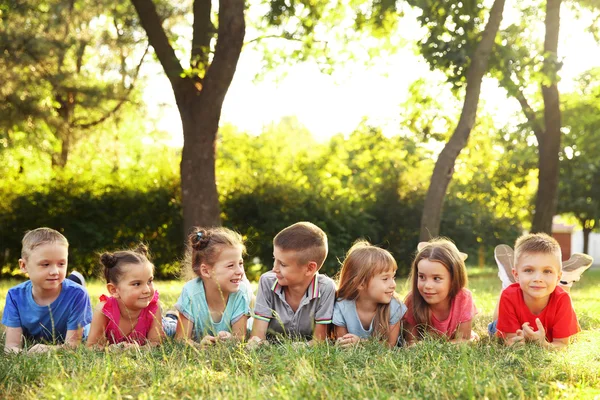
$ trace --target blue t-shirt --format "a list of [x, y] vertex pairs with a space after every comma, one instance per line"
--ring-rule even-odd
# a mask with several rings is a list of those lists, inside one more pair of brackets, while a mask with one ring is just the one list
[[184, 284], [182, 292], [175, 306], [177, 310], [181, 313], [195, 325], [193, 331], [195, 339], [200, 339], [206, 335], [216, 336], [220, 331], [232, 332], [232, 326], [241, 318], [250, 314], [250, 302], [252, 290], [248, 281], [243, 280], [238, 291], [229, 294], [226, 306], [221, 319], [219, 322], [214, 322], [211, 316], [206, 299], [205, 289], [202, 279], [196, 278]]
[[13, 328], [22, 328], [26, 340], [41, 341], [56, 343], [63, 343], [68, 330], [76, 330], [90, 323], [92, 318], [92, 312], [89, 295], [82, 286], [66, 278], [62, 284], [61, 294], [48, 306], [40, 306], [33, 300], [31, 280], [24, 282], [8, 290], [2, 321], [5, 326]]
[[[333, 324], [337, 326], [346, 327], [348, 332], [362, 338], [369, 338], [373, 332], [373, 319], [371, 322], [369, 329], [365, 330], [360, 321], [356, 308], [356, 302], [353, 300], [347, 300], [343, 299], [335, 302], [333, 317]], [[392, 326], [398, 323], [407, 310], [407, 307], [401, 302], [392, 297], [390, 304], [390, 314], [389, 325]]]

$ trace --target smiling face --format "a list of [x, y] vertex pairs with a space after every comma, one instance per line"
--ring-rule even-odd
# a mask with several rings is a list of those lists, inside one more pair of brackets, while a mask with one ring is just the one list
[[540, 300], [547, 299], [557, 286], [562, 274], [560, 261], [556, 254], [550, 253], [523, 253], [516, 262], [516, 266], [512, 273], [519, 284], [527, 300]]
[[296, 251], [285, 251], [276, 246], [275, 245], [273, 254], [274, 258], [273, 271], [276, 275], [279, 285], [284, 286], [293, 286], [303, 284], [308, 278], [312, 278], [313, 274], [310, 273], [308, 263], [304, 264], [299, 263], [298, 257]]
[[441, 304], [449, 300], [449, 294], [451, 286], [451, 278], [450, 273], [448, 270], [442, 263], [426, 259], [422, 259], [418, 262], [417, 287], [419, 292], [425, 301], [427, 303], [431, 306]]
[[27, 257], [19, 260], [19, 264], [22, 271], [28, 273], [30, 279], [34, 287], [46, 291], [60, 290], [61, 285], [65, 278], [67, 267], [68, 249], [65, 245], [58, 243], [48, 243], [37, 246], [29, 253]]
[[395, 271], [389, 270], [390, 271], [383, 272], [376, 275], [371, 278], [367, 285], [366, 290], [362, 290], [360, 296], [365, 296], [370, 300], [380, 304], [389, 304], [395, 292], [396, 286], [395, 275]]
[[212, 267], [204, 265], [200, 266], [204, 278], [209, 278], [222, 291], [226, 293], [233, 293], [238, 291], [244, 275], [244, 265], [242, 255], [242, 250], [241, 246], [225, 247], [220, 253], [218, 258]]
[[119, 279], [118, 283], [109, 283], [107, 287], [112, 296], [116, 298], [126, 307], [131, 310], [140, 310], [148, 307], [154, 295], [155, 291], [153, 284], [154, 277], [152, 264], [150, 262], [141, 264], [126, 264], [119, 267], [122, 269], [122, 274]]

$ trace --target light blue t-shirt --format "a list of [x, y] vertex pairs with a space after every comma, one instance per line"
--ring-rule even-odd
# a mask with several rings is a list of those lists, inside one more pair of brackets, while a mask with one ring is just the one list
[[[373, 319], [371, 322], [369, 329], [365, 330], [360, 321], [356, 308], [356, 304], [355, 300], [347, 300], [343, 299], [335, 302], [334, 308], [333, 319], [332, 323], [337, 326], [346, 327], [349, 333], [353, 334], [361, 338], [369, 338], [373, 332]], [[389, 325], [392, 326], [398, 323], [407, 310], [407, 307], [401, 302], [392, 297], [390, 304], [390, 314]]]
[[182, 314], [194, 324], [193, 332], [196, 339], [200, 339], [206, 335], [216, 336], [220, 331], [232, 332], [232, 327], [242, 316], [250, 314], [250, 302], [252, 290], [249, 283], [245, 280], [242, 282], [238, 291], [229, 294], [227, 304], [220, 321], [215, 323], [212, 319], [206, 299], [205, 290], [203, 282], [201, 278], [195, 278], [184, 285], [182, 292], [175, 306]]
[[40, 306], [33, 300], [31, 280], [24, 282], [8, 290], [2, 321], [5, 326], [15, 328], [22, 328], [23, 334], [27, 340], [38, 341], [44, 341], [58, 344], [64, 342], [68, 330], [76, 330], [90, 323], [92, 318], [92, 312], [89, 295], [82, 286], [66, 278], [62, 284], [61, 292], [55, 301], [46, 306]]

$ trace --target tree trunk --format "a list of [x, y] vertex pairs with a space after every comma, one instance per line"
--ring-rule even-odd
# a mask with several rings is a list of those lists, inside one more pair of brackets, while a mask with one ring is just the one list
[[420, 240], [425, 241], [439, 235], [442, 209], [447, 188], [453, 176], [455, 162], [462, 149], [466, 146], [472, 128], [475, 123], [482, 79], [487, 70], [488, 62], [502, 18], [505, 0], [495, 0], [490, 12], [490, 16], [482, 35], [481, 40], [473, 54], [467, 75], [466, 90], [464, 104], [458, 124], [452, 136], [440, 154], [436, 162], [428, 191], [425, 200], [420, 229]]
[[[180, 167], [181, 175], [182, 201], [185, 234], [195, 225], [206, 226], [220, 225], [220, 210], [215, 175], [216, 139], [223, 101], [233, 78], [242, 47], [245, 32], [244, 9], [244, 0], [219, 0], [217, 43], [211, 64], [205, 65], [206, 71], [203, 77], [186, 75], [164, 31], [152, 0], [131, 0], [140, 18], [141, 23], [170, 82], [175, 96], [183, 127], [184, 142]], [[210, 28], [210, 0], [194, 0], [194, 33], [192, 43], [192, 65], [207, 59], [201, 52], [206, 50], [206, 36], [215, 34]]]
[[56, 125], [56, 133], [55, 135], [60, 144], [60, 151], [52, 153], [51, 162], [53, 168], [62, 169], [66, 168], [71, 147], [71, 141], [73, 138], [73, 131], [72, 122], [75, 106], [76, 93], [73, 91], [68, 91], [63, 94], [55, 93], [55, 100], [61, 105], [55, 109], [60, 118], [60, 122]]
[[551, 234], [552, 228], [552, 220], [557, 210], [559, 173], [559, 162], [561, 117], [557, 79], [559, 66], [557, 58], [557, 51], [560, 22], [560, 10], [561, 0], [547, 0], [545, 23], [546, 30], [544, 46], [545, 57], [544, 62], [544, 70], [548, 82], [542, 86], [542, 92], [544, 104], [544, 113], [545, 131], [538, 137], [539, 149], [539, 159], [538, 190], [535, 207], [535, 213], [532, 225], [532, 232], [543, 232]]
[[590, 254], [588, 253], [589, 247], [589, 237], [592, 230], [592, 229], [584, 227], [583, 230], [583, 253], [586, 254]]

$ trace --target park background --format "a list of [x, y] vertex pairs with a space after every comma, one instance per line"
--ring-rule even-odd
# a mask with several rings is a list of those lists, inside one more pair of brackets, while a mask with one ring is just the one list
[[[247, 243], [246, 271], [252, 281], [271, 266], [273, 236], [284, 227], [303, 219], [318, 224], [329, 236], [330, 254], [322, 271], [334, 277], [347, 249], [359, 237], [390, 250], [398, 262], [399, 293], [406, 294], [405, 279], [418, 241], [439, 235], [450, 237], [465, 253], [475, 299], [480, 309], [475, 328], [483, 336], [500, 287], [494, 269], [493, 248], [500, 243], [510, 244], [526, 230], [552, 233], [553, 219], [561, 231], [575, 229], [571, 250], [596, 254], [600, 246], [594, 235], [600, 225], [600, 4], [595, 0], [550, 1], [322, 0], [194, 0], [173, 4], [163, 1], [27, 0], [0, 4], [0, 255], [1, 301], [9, 287], [26, 278], [17, 271], [23, 232], [44, 225], [60, 230], [70, 241], [70, 266], [87, 276], [94, 304], [103, 286], [98, 279], [98, 252], [131, 247], [142, 241], [150, 246], [158, 279], [166, 307], [173, 305], [182, 284], [180, 273], [186, 233], [193, 225], [223, 225], [241, 232]], [[177, 345], [127, 356], [78, 352], [45, 357], [0, 357], [1, 392], [8, 397], [176, 397], [187, 396], [308, 397], [343, 396], [382, 397], [593, 397], [599, 395], [598, 269], [590, 269], [572, 295], [584, 331], [571, 349], [555, 356], [530, 348], [513, 353], [486, 339], [472, 348], [454, 347], [433, 340], [412, 351], [388, 354], [375, 345], [346, 354], [326, 345], [311, 351], [290, 346], [249, 354], [239, 347], [211, 349], [206, 356]], [[88, 383], [47, 382], [54, 370]], [[227, 376], [240, 376], [240, 382], [227, 382]]]

